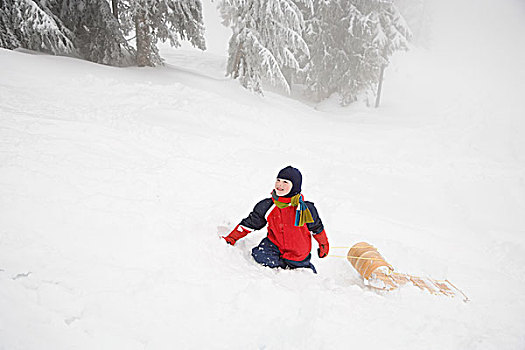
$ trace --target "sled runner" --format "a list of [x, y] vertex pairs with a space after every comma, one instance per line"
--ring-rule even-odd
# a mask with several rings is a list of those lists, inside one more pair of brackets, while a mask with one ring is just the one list
[[410, 283], [417, 287], [434, 295], [444, 295], [450, 297], [460, 297], [465, 302], [469, 301], [468, 297], [448, 280], [438, 280], [428, 277], [420, 277], [404, 273], [394, 272], [394, 268], [381, 256], [375, 247], [365, 242], [360, 242], [351, 247], [347, 255], [347, 259], [357, 271], [364, 279], [366, 284], [371, 287], [376, 289], [390, 291], [398, 288], [403, 285]]

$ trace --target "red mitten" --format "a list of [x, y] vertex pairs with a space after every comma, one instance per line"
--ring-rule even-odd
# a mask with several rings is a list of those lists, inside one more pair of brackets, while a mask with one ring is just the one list
[[327, 256], [329, 251], [329, 243], [325, 232], [323, 229], [323, 231], [317, 234], [313, 235], [314, 239], [318, 242], [319, 246], [318, 250], [318, 254], [319, 258], [323, 258]]
[[235, 228], [228, 236], [224, 236], [221, 238], [224, 238], [228, 244], [233, 245], [241, 238], [245, 237], [249, 232], [252, 232], [245, 227], [238, 224]]

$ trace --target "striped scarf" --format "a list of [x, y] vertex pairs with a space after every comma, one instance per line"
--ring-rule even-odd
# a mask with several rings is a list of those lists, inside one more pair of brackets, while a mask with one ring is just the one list
[[303, 199], [303, 195], [298, 194], [290, 198], [290, 203], [282, 201], [288, 198], [278, 197], [274, 190], [272, 193], [272, 198], [274, 203], [278, 208], [282, 209], [290, 206], [297, 207], [296, 211], [295, 222], [295, 226], [300, 227], [307, 223], [313, 223], [314, 221], [311, 213]]

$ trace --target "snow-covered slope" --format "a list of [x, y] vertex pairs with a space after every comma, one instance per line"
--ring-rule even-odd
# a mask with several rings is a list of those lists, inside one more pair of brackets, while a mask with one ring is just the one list
[[[494, 67], [489, 60], [470, 61], [444, 51], [415, 51], [397, 56], [387, 72], [382, 108], [376, 110], [358, 106], [342, 109], [331, 100], [314, 107], [270, 92], [263, 98], [254, 96], [223, 76], [224, 58], [200, 52], [164, 49], [168, 66], [154, 69], [112, 68], [73, 59], [0, 50], [0, 349], [339, 349], [355, 347], [398, 349], [522, 349], [525, 345], [525, 230], [525, 129], [521, 111], [525, 73], [515, 61]], [[217, 237], [217, 225], [234, 226], [261, 199], [268, 196], [279, 168], [291, 164], [302, 170], [304, 196], [317, 204], [329, 237], [333, 255], [344, 255], [348, 246], [363, 240], [374, 244], [399, 271], [450, 279], [471, 297], [471, 303], [429, 295], [409, 286], [385, 295], [367, 289], [345, 258], [313, 259], [319, 272], [271, 270], [255, 264], [249, 252], [265, 235], [256, 231], [232, 248]], [[514, 50], [515, 60], [525, 58], [523, 52]]]

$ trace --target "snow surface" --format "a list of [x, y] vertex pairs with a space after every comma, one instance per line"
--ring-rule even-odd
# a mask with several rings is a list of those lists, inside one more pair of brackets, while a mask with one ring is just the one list
[[[522, 110], [525, 82], [523, 33], [523, 8], [508, 0], [504, 26], [498, 30], [516, 39], [491, 40], [488, 52], [476, 45], [461, 45], [468, 33], [437, 37], [432, 50], [416, 49], [396, 56], [387, 71], [382, 106], [376, 110], [359, 105], [340, 109], [335, 98], [316, 105], [270, 92], [263, 98], [254, 96], [224, 76], [225, 58], [214, 54], [163, 48], [168, 65], [156, 69], [114, 68], [68, 58], [0, 50], [0, 349], [6, 349], [403, 349], [524, 349], [525, 343], [525, 123]], [[234, 226], [261, 199], [268, 196], [278, 170], [290, 163], [302, 170], [304, 197], [316, 203], [330, 239], [332, 255], [344, 255], [350, 245], [363, 240], [373, 244], [398, 271], [449, 279], [470, 297], [470, 302], [429, 295], [409, 286], [387, 294], [368, 289], [345, 258], [312, 259], [319, 272], [275, 270], [256, 265], [249, 252], [265, 235], [264, 231], [254, 232], [232, 248], [217, 236], [217, 225]], [[476, 17], [480, 24], [492, 14]], [[446, 23], [454, 29], [454, 18]]]

